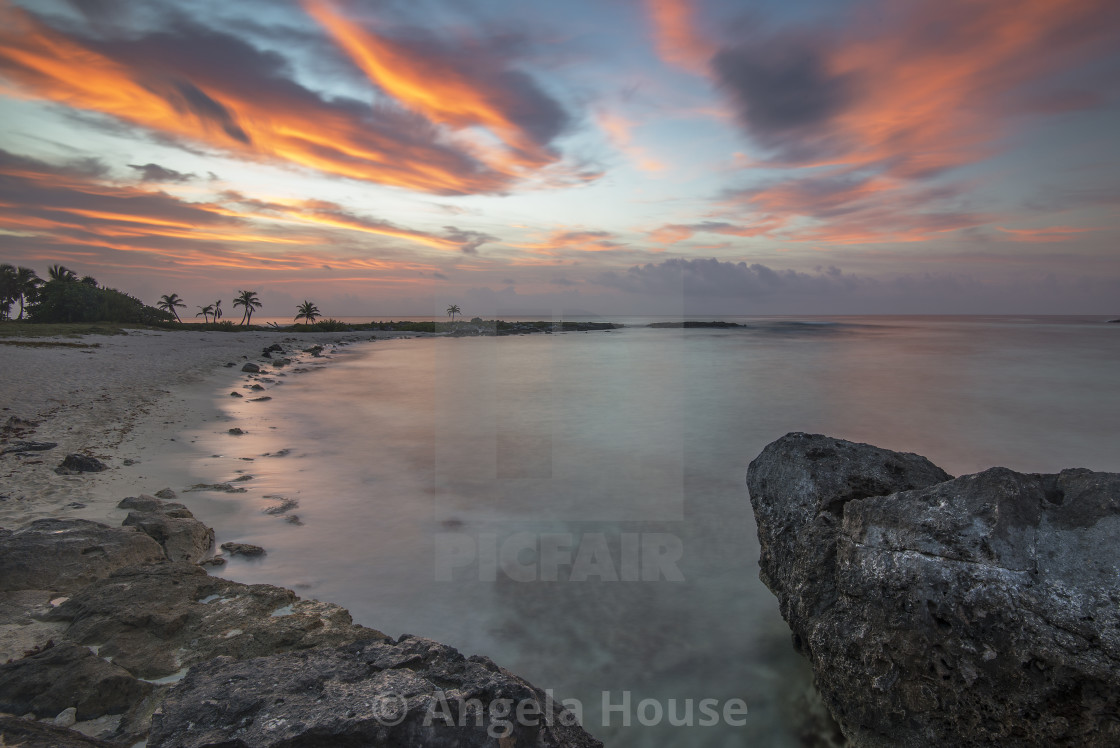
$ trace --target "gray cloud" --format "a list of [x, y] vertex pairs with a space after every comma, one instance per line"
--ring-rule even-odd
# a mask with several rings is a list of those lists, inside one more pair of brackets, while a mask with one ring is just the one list
[[490, 242], [499, 241], [499, 238], [482, 232], [471, 230], [462, 230], [454, 226], [445, 226], [446, 236], [452, 241], [459, 243], [461, 251], [467, 254], [475, 254], [481, 245]]
[[141, 173], [140, 180], [146, 182], [184, 182], [189, 181], [195, 178], [194, 173], [186, 173], [164, 167], [154, 163], [148, 163], [143, 165], [133, 164], [128, 164], [129, 168], [137, 170]]
[[728, 93], [737, 107], [740, 123], [756, 141], [785, 159], [795, 161], [815, 158], [827, 145], [827, 126], [850, 100], [853, 80], [831, 74], [825, 68], [819, 48], [823, 40], [809, 37], [777, 37], [769, 40], [752, 40], [741, 45], [720, 50], [711, 62], [720, 86]]

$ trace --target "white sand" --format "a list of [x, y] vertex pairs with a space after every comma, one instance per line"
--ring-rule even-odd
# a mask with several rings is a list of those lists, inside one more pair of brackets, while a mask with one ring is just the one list
[[[33, 430], [15, 440], [58, 442], [58, 447], [29, 456], [0, 455], [0, 527], [13, 528], [42, 517], [78, 517], [118, 524], [125, 514], [115, 506], [121, 498], [188, 483], [187, 445], [177, 439], [183, 432], [222, 417], [214, 402], [214, 394], [246, 377], [240, 367], [249, 360], [270, 368], [270, 361], [260, 356], [262, 349], [275, 342], [296, 350], [343, 341], [370, 340], [372, 333], [336, 333], [137, 331], [124, 335], [40, 339], [93, 346], [88, 348], [11, 346], [0, 339], [0, 427], [12, 416], [39, 422]], [[110, 467], [104, 472], [65, 476], [53, 472], [67, 453], [82, 452], [97, 457]]]

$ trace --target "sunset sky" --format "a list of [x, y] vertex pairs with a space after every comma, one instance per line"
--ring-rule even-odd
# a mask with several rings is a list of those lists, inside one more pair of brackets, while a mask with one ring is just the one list
[[194, 309], [247, 287], [260, 293], [264, 316], [291, 317], [299, 300], [312, 299], [326, 315], [429, 315], [457, 302], [467, 316], [505, 314], [1087, 313], [1120, 315], [1120, 4], [1112, 0], [751, 0], [613, 0], [550, 2], [503, 0], [70, 0], [0, 1], [0, 260], [45, 271], [56, 262], [152, 302], [175, 291]]

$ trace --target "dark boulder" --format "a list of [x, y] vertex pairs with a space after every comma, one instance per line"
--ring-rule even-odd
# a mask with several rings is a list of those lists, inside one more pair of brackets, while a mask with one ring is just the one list
[[59, 466], [55, 468], [55, 472], [61, 475], [71, 475], [88, 472], [100, 472], [106, 470], [107, 466], [96, 458], [76, 453], [72, 453], [67, 455]]
[[257, 557], [265, 555], [266, 551], [262, 547], [250, 544], [234, 542], [228, 542], [221, 544], [220, 548], [232, 556], [237, 555], [248, 557]]
[[[379, 640], [242, 661], [220, 658], [194, 667], [164, 701], [160, 714], [155, 715], [148, 745], [152, 748], [198, 748], [223, 745], [259, 748], [286, 746], [418, 746], [468, 748], [516, 746], [547, 748], [591, 748], [603, 745], [575, 723], [575, 717], [534, 687], [483, 657], [465, 657], [454, 649], [430, 640], [405, 636], [396, 642]], [[516, 709], [526, 703], [518, 720]]]
[[241, 371], [249, 373], [259, 373], [261, 370], [260, 365], [250, 362], [243, 364]]
[[1057, 475], [1020, 474], [1000, 467], [954, 479], [937, 479], [937, 469], [921, 458], [817, 436], [792, 434], [767, 447], [751, 465], [748, 478], [762, 546], [762, 578], [777, 596], [799, 647], [812, 663], [822, 698], [855, 746], [1003, 745], [1110, 746], [1120, 742], [1120, 591], [1115, 580], [1120, 576], [1120, 475], [1069, 469]]
[[163, 561], [164, 551], [157, 542], [138, 530], [131, 528], [116, 528], [83, 519], [40, 519], [0, 539], [0, 591], [39, 589], [59, 591], [77, 589], [122, 567], [139, 564]]
[[128, 671], [93, 654], [88, 647], [71, 644], [60, 644], [28, 657], [0, 666], [0, 710], [16, 714], [34, 713], [37, 718], [51, 718], [70, 707], [75, 707], [77, 720], [93, 719], [108, 714], [122, 714], [152, 691], [152, 685], [136, 679]]

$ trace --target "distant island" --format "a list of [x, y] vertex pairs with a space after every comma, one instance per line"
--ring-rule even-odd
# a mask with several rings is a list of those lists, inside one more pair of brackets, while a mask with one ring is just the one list
[[678, 322], [660, 322], [648, 324], [648, 328], [710, 328], [716, 329], [735, 328], [741, 328], [746, 326], [738, 323], [720, 321], [682, 321]]

